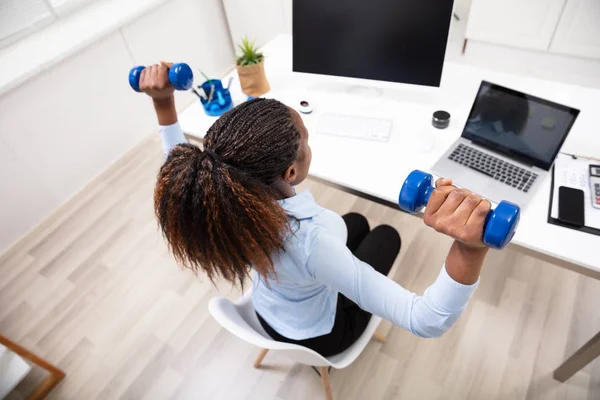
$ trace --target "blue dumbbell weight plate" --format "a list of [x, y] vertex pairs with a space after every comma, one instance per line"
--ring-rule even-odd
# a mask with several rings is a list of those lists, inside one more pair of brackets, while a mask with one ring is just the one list
[[401, 210], [411, 213], [415, 213], [421, 210], [427, 203], [429, 199], [428, 195], [433, 191], [432, 182], [432, 175], [419, 170], [413, 170], [406, 179], [401, 189], [398, 202]]
[[495, 209], [494, 212], [489, 214], [483, 239], [484, 244], [492, 248], [501, 249], [505, 247], [512, 239], [516, 230], [520, 217], [520, 209], [517, 205], [507, 201], [501, 201]]
[[141, 92], [140, 88], [139, 87], [139, 80], [141, 72], [145, 67], [146, 66], [136, 66], [130, 70], [129, 79], [129, 83], [132, 88], [137, 92]]
[[193, 82], [193, 73], [191, 69], [187, 64], [183, 63], [179, 63], [172, 66], [169, 71], [169, 80], [170, 82], [176, 90], [188, 90], [192, 86]]

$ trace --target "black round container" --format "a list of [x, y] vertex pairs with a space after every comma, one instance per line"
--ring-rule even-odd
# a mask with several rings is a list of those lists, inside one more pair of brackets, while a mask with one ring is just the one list
[[434, 112], [432, 118], [432, 125], [437, 128], [440, 129], [444, 129], [448, 127], [449, 126], [450, 118], [450, 113], [447, 112], [442, 110], [437, 110], [439, 111]]

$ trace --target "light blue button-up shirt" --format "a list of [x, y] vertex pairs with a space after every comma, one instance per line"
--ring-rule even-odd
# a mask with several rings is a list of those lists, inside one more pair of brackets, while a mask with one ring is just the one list
[[[335, 317], [338, 292], [343, 294], [365, 310], [381, 317], [419, 336], [426, 337], [438, 337], [450, 328], [462, 314], [477, 285], [464, 285], [455, 281], [448, 275], [444, 265], [434, 283], [420, 296], [412, 293], [355, 257], [346, 246], [347, 231], [343, 219], [337, 214], [318, 205], [308, 190], [279, 202], [289, 216], [293, 233], [285, 241], [285, 250], [272, 255], [277, 279], [270, 279], [268, 284], [254, 272], [252, 301], [256, 310], [273, 329], [287, 338], [299, 340], [320, 336], [331, 332]], [[185, 138], [178, 124], [159, 127], [165, 155], [177, 144], [185, 142]]]

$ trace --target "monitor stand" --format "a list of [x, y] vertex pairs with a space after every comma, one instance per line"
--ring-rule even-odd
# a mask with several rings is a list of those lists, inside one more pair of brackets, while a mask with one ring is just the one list
[[373, 99], [381, 97], [383, 93], [383, 90], [377, 87], [358, 85], [352, 85], [347, 88], [346, 94], [354, 96], [358, 96], [362, 98], [369, 99]]
[[309, 93], [314, 91], [323, 92], [330, 94], [346, 95], [366, 99], [389, 100], [401, 102], [407, 102], [420, 104], [426, 106], [433, 106], [441, 101], [444, 97], [440, 88], [426, 87], [414, 85], [386, 86], [365, 85], [336, 81], [320, 80], [322, 81], [316, 82], [306, 89]]

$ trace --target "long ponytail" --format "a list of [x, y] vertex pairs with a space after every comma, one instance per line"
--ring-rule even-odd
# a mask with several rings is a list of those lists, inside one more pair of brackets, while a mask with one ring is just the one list
[[281, 250], [290, 228], [288, 218], [276, 199], [272, 185], [294, 161], [298, 153], [300, 133], [293, 123], [288, 108], [275, 100], [257, 99], [240, 105], [222, 116], [209, 130], [204, 141], [205, 151], [192, 144], [179, 145], [172, 150], [159, 173], [154, 195], [154, 203], [156, 216], [172, 253], [180, 263], [196, 272], [202, 269], [212, 281], [219, 276], [233, 283], [242, 285], [251, 265], [264, 279], [272, 275], [274, 267], [272, 259], [274, 252]]

